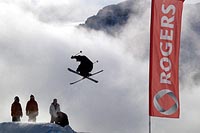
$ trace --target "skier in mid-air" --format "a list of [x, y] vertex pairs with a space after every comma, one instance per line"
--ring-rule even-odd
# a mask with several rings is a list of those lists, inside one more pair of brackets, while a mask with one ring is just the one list
[[74, 84], [81, 81], [82, 80], [86, 78], [96, 83], [98, 83], [98, 81], [90, 77], [93, 76], [99, 73], [103, 72], [103, 70], [98, 71], [94, 73], [89, 73], [91, 72], [93, 68], [93, 64], [96, 63], [98, 63], [98, 59], [96, 62], [92, 62], [89, 58], [84, 55], [78, 55], [83, 52], [81, 51], [75, 55], [73, 55], [72, 54], [71, 59], [76, 59], [76, 61], [80, 62], [80, 63], [77, 69], [76, 70], [76, 71], [70, 68], [68, 68], [69, 71], [78, 75], [82, 76], [82, 78], [76, 81], [70, 83], [70, 85]]
[[92, 72], [93, 66], [93, 62], [85, 56], [83, 55], [74, 55], [76, 56], [71, 56], [71, 59], [76, 59], [76, 61], [80, 62], [80, 64], [77, 69], [76, 71], [80, 73], [80, 75], [84, 76], [85, 77], [91, 76], [90, 75], [91, 70]]

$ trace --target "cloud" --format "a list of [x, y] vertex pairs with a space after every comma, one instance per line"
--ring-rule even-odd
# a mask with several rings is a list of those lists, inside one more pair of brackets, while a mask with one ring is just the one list
[[[185, 7], [183, 11], [183, 15], [182, 32], [181, 36], [182, 40], [181, 40], [180, 59], [180, 75], [182, 87], [184, 89], [191, 89], [197, 85], [196, 82], [199, 82], [196, 80], [198, 80], [195, 75], [198, 75], [200, 69], [198, 61], [200, 57], [199, 53], [200, 49], [199, 44], [199, 36], [198, 23], [200, 20], [195, 12], [198, 12], [199, 8], [199, 4], [195, 4], [197, 5], [185, 5]], [[192, 19], [194, 21], [189, 21]]]
[[[146, 8], [145, 12], [140, 16], [132, 17], [129, 24], [125, 28], [119, 35], [114, 37], [108, 35], [103, 32], [76, 28], [75, 23], [69, 23], [71, 18], [67, 18], [64, 23], [58, 23], [56, 21], [61, 21], [56, 13], [55, 18], [50, 16], [51, 12], [44, 12], [52, 6], [58, 11], [60, 5], [51, 1], [27, 1], [30, 3], [21, 0], [19, 3], [4, 2], [0, 3], [0, 15], [1, 19], [0, 26], [0, 86], [1, 93], [0, 94], [2, 109], [0, 113], [1, 122], [11, 120], [10, 113], [10, 106], [15, 95], [19, 96], [24, 111], [25, 107], [26, 103], [29, 99], [30, 94], [34, 94], [39, 104], [40, 113], [38, 117], [38, 121], [47, 122], [50, 120], [48, 109], [53, 98], [57, 98], [62, 110], [68, 114], [70, 123], [73, 129], [80, 131], [87, 131], [99, 133], [103, 133], [113, 132], [117, 133], [126, 132], [136, 132], [143, 133], [148, 130], [148, 70], [149, 24], [149, 13], [150, 9]], [[189, 40], [193, 45], [188, 46], [184, 44], [181, 52], [181, 80], [187, 84], [181, 82], [181, 86], [186, 86], [192, 81], [199, 82], [199, 70], [195, 66], [198, 62], [199, 51], [198, 40], [198, 34], [189, 27], [189, 23], [185, 17], [188, 12], [184, 12], [183, 17], [183, 35], [182, 33], [183, 42]], [[183, 107], [183, 118], [178, 122], [173, 120], [173, 125], [169, 124], [172, 120], [153, 119], [154, 124], [152, 129], [162, 132], [166, 132], [168, 128], [175, 129], [174, 133], [179, 131], [185, 133], [187, 132], [187, 121], [189, 121], [191, 126], [192, 121], [188, 119], [190, 112], [194, 113], [198, 112], [197, 102], [195, 102], [195, 108], [191, 108], [193, 96], [198, 100], [197, 92], [199, 84], [192, 86], [194, 92], [188, 92], [188, 89], [182, 90], [181, 88]], [[81, 77], [67, 71], [68, 67], [76, 69], [78, 63], [70, 59], [71, 55], [81, 51], [93, 61], [99, 60], [99, 64], [95, 64], [93, 72], [103, 69], [104, 72], [93, 77], [99, 81], [98, 85], [86, 79], [72, 86], [69, 85], [70, 82], [77, 80]], [[73, 6], [73, 2], [62, 1], [59, 3], [63, 6], [61, 13], [62, 15], [65, 6]], [[190, 131], [195, 132], [198, 128], [195, 123]], [[41, 13], [43, 17], [52, 18], [45, 21], [41, 21]], [[27, 122], [27, 118], [24, 113], [23, 122]], [[184, 75], [185, 70], [190, 77]], [[191, 53], [188, 49], [197, 51]], [[76, 5], [80, 2], [74, 1]], [[72, 20], [77, 20], [80, 18], [75, 18]], [[180, 124], [182, 128], [177, 128]], [[51, 21], [56, 23], [47, 23]], [[190, 62], [186, 61], [190, 58]], [[200, 123], [195, 119], [196, 123]], [[40, 6], [41, 10], [38, 10]]]
[[[123, 48], [124, 42], [119, 39], [109, 36], [102, 32], [92, 31], [88, 31], [84, 29], [78, 29], [70, 24], [51, 24], [41, 21], [32, 13], [25, 10], [16, 4], [6, 3], [1, 3], [1, 15], [1, 46], [0, 44], [1, 56], [0, 71], [1, 75], [0, 88], [2, 92], [0, 95], [4, 102], [1, 103], [6, 107], [1, 113], [1, 121], [10, 121], [10, 106], [15, 95], [19, 96], [24, 110], [30, 94], [34, 94], [38, 102], [40, 112], [38, 117], [38, 121], [48, 122], [50, 118], [48, 113], [48, 109], [52, 99], [56, 97], [61, 105], [61, 109], [69, 115], [71, 125], [76, 129], [81, 131], [108, 132], [114, 129], [118, 132], [121, 132], [125, 127], [127, 131], [131, 130], [142, 125], [134, 120], [141, 118], [145, 111], [140, 112], [140, 107], [136, 101], [143, 101], [142, 96], [133, 101], [131, 97], [136, 95], [132, 88], [137, 82], [146, 82], [140, 78], [137, 80], [132, 79], [135, 75], [137, 68], [141, 65], [145, 67], [145, 63], [136, 60], [130, 57]], [[82, 78], [67, 71], [67, 66], [75, 70], [78, 65], [76, 61], [70, 59], [71, 55], [81, 50], [93, 61], [99, 60], [99, 64], [95, 64], [94, 71], [104, 69], [104, 73], [94, 76], [95, 79], [99, 80], [99, 84], [95, 84], [90, 81], [85, 80], [73, 86], [69, 86], [69, 82]], [[139, 94], [141, 87], [139, 86], [134, 88]], [[136, 114], [128, 115], [136, 109], [137, 112], [141, 115]], [[124, 128], [118, 127], [116, 127], [117, 123], [123, 124]], [[24, 111], [24, 116], [22, 121], [28, 121]], [[140, 76], [147, 74], [140, 70]], [[148, 87], [142, 86], [143, 91]], [[130, 126], [134, 123], [135, 126]]]
[[87, 19], [86, 18], [96, 13], [101, 7], [106, 5], [115, 3], [119, 2], [119, 0], [115, 0], [104, 2], [106, 1], [102, 2], [101, 0], [94, 1], [90, 0], [75, 0], [71, 1], [61, 0], [58, 2], [53, 1], [55, 0], [42, 0], [44, 1], [36, 0], [22, 0], [14, 1], [8, 0], [3, 0], [2, 3], [7, 3], [5, 4], [13, 5], [17, 6], [26, 12], [33, 14], [36, 18], [43, 22], [48, 23], [58, 23], [75, 22], [80, 21], [78, 22], [84, 21]]

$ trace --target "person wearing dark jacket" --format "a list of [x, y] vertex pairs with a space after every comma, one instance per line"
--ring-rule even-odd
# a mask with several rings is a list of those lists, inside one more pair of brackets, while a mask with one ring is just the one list
[[61, 112], [57, 112], [57, 118], [55, 119], [55, 123], [63, 127], [67, 126], [68, 125], [69, 125], [68, 117], [65, 113]]
[[86, 77], [90, 75], [89, 71], [90, 72], [91, 72], [93, 68], [93, 63], [90, 59], [83, 55], [84, 56], [79, 55], [77, 56], [71, 56], [71, 59], [76, 59], [76, 61], [80, 62], [80, 65], [78, 67], [76, 71], [80, 73], [80, 75], [85, 76]]
[[36, 118], [38, 115], [38, 105], [36, 101], [35, 100], [34, 96], [32, 95], [31, 94], [30, 99], [27, 103], [26, 106], [26, 114], [29, 118], [28, 121], [31, 122], [36, 122]]
[[21, 121], [20, 117], [24, 116], [23, 115], [21, 104], [18, 102], [20, 101], [18, 96], [17, 95], [14, 99], [14, 101], [11, 106], [11, 112], [12, 120], [13, 122], [17, 122]]

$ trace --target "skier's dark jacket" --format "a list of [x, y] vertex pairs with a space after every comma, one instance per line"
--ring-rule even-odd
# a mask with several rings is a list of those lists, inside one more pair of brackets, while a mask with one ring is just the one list
[[18, 102], [14, 101], [11, 107], [11, 116], [14, 117], [19, 117], [23, 115], [22, 110], [21, 104]]
[[79, 73], [83, 76], [89, 76], [89, 72], [91, 72], [93, 68], [93, 62], [89, 60], [86, 56], [82, 56], [78, 55], [79, 56], [73, 56], [70, 58], [74, 59], [75, 58], [79, 63], [80, 61], [80, 64], [77, 69], [76, 71], [79, 72], [81, 72]]

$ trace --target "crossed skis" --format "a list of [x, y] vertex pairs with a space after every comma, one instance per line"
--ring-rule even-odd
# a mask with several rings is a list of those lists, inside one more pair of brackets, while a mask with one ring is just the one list
[[79, 75], [83, 77], [82, 78], [76, 81], [70, 83], [70, 85], [72, 85], [85, 79], [86, 78], [96, 83], [98, 83], [98, 81], [92, 78], [90, 78], [90, 77], [99, 73], [103, 72], [103, 70], [101, 70], [97, 72], [93, 73], [86, 77], [81, 75], [81, 74], [76, 71], [73, 70], [69, 68], [67, 69], [71, 72]]

